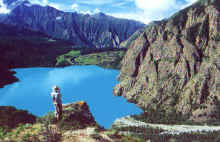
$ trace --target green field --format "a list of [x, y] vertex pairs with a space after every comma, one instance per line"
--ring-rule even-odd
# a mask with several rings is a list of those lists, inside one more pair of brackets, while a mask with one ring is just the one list
[[81, 54], [83, 53], [79, 50], [73, 50], [71, 51], [58, 57], [57, 59], [56, 66], [60, 66], [77, 65], [96, 65], [108, 68], [120, 69], [121, 63], [121, 61], [125, 53], [125, 51], [124, 50], [114, 51], [107, 51], [97, 52], [86, 54]]

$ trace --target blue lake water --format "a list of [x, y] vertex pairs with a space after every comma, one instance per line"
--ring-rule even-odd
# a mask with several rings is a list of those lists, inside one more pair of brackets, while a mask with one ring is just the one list
[[134, 114], [138, 114], [142, 112], [135, 104], [128, 103], [124, 98], [120, 97], [113, 96], [113, 87], [118, 83], [116, 79], [120, 71], [115, 70], [105, 69], [95, 66], [69, 66], [71, 67], [59, 68], [35, 68], [13, 69], [17, 72], [16, 75], [20, 81], [6, 86], [0, 90], [0, 105], [7, 105], [14, 106], [19, 109], [24, 109], [29, 111], [29, 112], [38, 116], [42, 116], [50, 111], [54, 111], [52, 100], [50, 94], [52, 86], [57, 85], [61, 88], [62, 99], [63, 103], [69, 103], [77, 101], [83, 100], [87, 102], [93, 115], [98, 123], [106, 128], [109, 128], [115, 119], [128, 115]]

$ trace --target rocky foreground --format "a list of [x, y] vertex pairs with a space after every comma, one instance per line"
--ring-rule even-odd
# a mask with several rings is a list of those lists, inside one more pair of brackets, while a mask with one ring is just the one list
[[0, 118], [0, 142], [69, 142], [146, 142], [144, 141], [151, 142], [186, 142], [184, 141], [191, 142], [219, 142], [220, 138], [220, 126], [201, 126], [179, 125], [175, 125], [153, 124], [147, 123], [137, 120], [133, 117], [129, 116], [122, 118], [117, 119], [114, 123], [111, 128], [107, 130], [97, 124], [94, 118], [89, 110], [87, 103], [83, 101], [77, 102], [63, 105], [63, 116], [61, 120], [57, 122], [54, 116], [54, 113], [49, 113], [45, 116], [38, 118], [30, 114], [26, 111], [22, 110], [18, 110], [12, 107], [1, 107], [0, 110], [1, 117]]
[[0, 142], [121, 142], [125, 141], [129, 139], [132, 141], [136, 141], [140, 139], [140, 138], [133, 137], [124, 135], [120, 135], [114, 130], [106, 130], [102, 127], [98, 125], [92, 115], [86, 102], [82, 101], [63, 105], [63, 116], [61, 120], [57, 122], [55, 118], [54, 113], [49, 113], [45, 116], [40, 118], [27, 113], [27, 111], [22, 110], [18, 110], [13, 107], [0, 107]]

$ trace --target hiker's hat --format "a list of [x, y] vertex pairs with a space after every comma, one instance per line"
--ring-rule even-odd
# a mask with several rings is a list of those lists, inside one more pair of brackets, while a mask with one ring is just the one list
[[59, 87], [56, 85], [51, 88], [54, 90], [59, 90]]

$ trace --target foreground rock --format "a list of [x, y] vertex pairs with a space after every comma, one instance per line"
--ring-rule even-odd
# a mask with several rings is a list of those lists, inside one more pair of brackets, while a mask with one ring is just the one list
[[122, 62], [122, 66], [119, 79], [120, 84], [115, 87], [114, 93], [119, 96], [124, 96], [128, 100], [135, 103], [142, 108], [150, 115], [155, 110], [162, 113], [167, 116], [174, 116], [186, 120], [192, 120], [198, 122], [211, 122], [220, 120], [220, 51], [220, 0], [202, 0], [189, 7], [178, 12], [169, 19], [153, 23], [147, 27], [145, 29], [144, 33], [140, 34], [136, 39], [129, 44], [129, 48]]
[[98, 125], [94, 119], [94, 117], [92, 115], [86, 102], [82, 101], [74, 103], [70, 104], [67, 104], [63, 105], [63, 110], [62, 123], [68, 123], [68, 127], [80, 128], [84, 128], [90, 126], [98, 126]]
[[[201, 142], [218, 142], [220, 139], [220, 127], [200, 126], [172, 125], [164, 125], [144, 123], [144, 122], [137, 120], [132, 117], [127, 117], [116, 120], [111, 129], [105, 130], [98, 125], [95, 121], [92, 115], [86, 102], [79, 102], [63, 105], [64, 110], [63, 119], [57, 122], [54, 122], [54, 113], [50, 113], [39, 120], [35, 123], [31, 124], [27, 121], [10, 129], [5, 129], [1, 124], [0, 129], [0, 142], [15, 142], [19, 141], [26, 142], [88, 142], [145, 142], [143, 141], [152, 142], [192, 142], [198, 141]], [[10, 115], [18, 119], [20, 115]], [[23, 115], [27, 119], [32, 118], [31, 116]], [[15, 119], [10, 119], [10, 123], [17, 122], [13, 120]], [[3, 119], [1, 114], [0, 120]], [[4, 124], [9, 124], [5, 122]]]
[[[133, 141], [135, 142], [139, 140], [140, 142], [140, 139], [134, 136], [120, 135], [114, 130], [105, 130], [98, 125], [94, 119], [92, 115], [86, 102], [82, 101], [63, 105], [63, 116], [61, 120], [56, 123], [54, 113], [49, 113], [45, 116], [41, 118], [35, 123], [31, 125], [27, 120], [26, 124], [22, 123], [20, 125], [16, 125], [16, 128], [11, 128], [10, 130], [6, 129], [0, 125], [0, 142], [15, 142], [19, 141], [26, 142], [80, 142], [118, 142]], [[10, 122], [14, 122], [14, 120], [10, 118]], [[14, 118], [17, 118], [19, 116], [13, 115]], [[23, 115], [28, 119], [29, 119], [29, 116]], [[3, 119], [1, 116], [0, 120]], [[5, 122], [4, 124], [9, 124]]]

